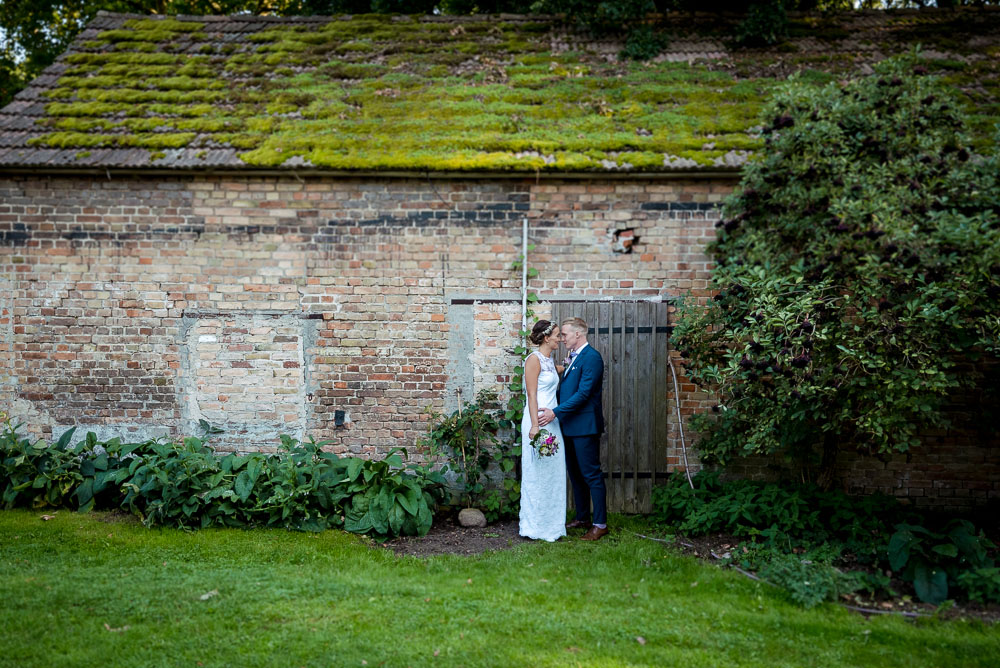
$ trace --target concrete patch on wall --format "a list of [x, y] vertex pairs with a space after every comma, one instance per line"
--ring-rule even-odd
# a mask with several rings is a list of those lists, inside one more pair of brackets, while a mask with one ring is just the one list
[[181, 402], [184, 422], [193, 430], [201, 419], [225, 431], [212, 439], [214, 447], [221, 451], [271, 450], [278, 445], [280, 435], [286, 434], [302, 440], [308, 424], [308, 409], [305, 354], [308, 343], [304, 325], [309, 322], [296, 316], [265, 313], [249, 314], [234, 315], [222, 314], [213, 316], [184, 317], [182, 331], [184, 350], [179, 391], [184, 395]]
[[[5, 273], [0, 278], [0, 366], [0, 411], [9, 410], [12, 415], [16, 415], [13, 404], [16, 399], [17, 389], [17, 380], [14, 370], [14, 283], [11, 277]], [[19, 261], [23, 262], [23, 258], [18, 257]]]
[[[508, 387], [515, 369], [522, 361], [513, 351], [521, 344], [519, 334], [521, 327], [521, 302], [513, 300], [509, 302], [476, 302], [473, 306], [474, 330], [474, 363], [473, 370], [474, 390], [496, 389], [504, 405], [510, 394]], [[547, 318], [550, 308], [548, 304], [536, 304], [531, 307], [534, 313], [526, 325], [529, 330], [538, 319]]]
[[476, 353], [473, 308], [472, 303], [451, 303], [447, 309], [448, 337], [448, 350], [449, 356], [446, 368], [446, 394], [444, 400], [444, 412], [450, 413], [457, 409], [461, 399], [471, 401], [475, 393], [474, 375], [473, 371]]

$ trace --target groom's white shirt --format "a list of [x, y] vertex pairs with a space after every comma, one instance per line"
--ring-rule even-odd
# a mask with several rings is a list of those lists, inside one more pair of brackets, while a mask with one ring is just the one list
[[566, 377], [570, 370], [574, 365], [577, 360], [578, 360], [583, 349], [589, 345], [587, 341], [576, 350], [576, 355], [573, 360], [568, 367], [564, 370], [563, 377]]

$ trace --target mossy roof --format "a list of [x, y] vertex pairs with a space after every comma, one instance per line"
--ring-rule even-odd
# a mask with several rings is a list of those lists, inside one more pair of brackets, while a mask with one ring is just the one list
[[651, 19], [670, 43], [658, 58], [641, 64], [619, 58], [621, 43], [613, 39], [597, 41], [554, 18], [514, 16], [165, 17], [101, 13], [56, 62], [0, 112], [0, 168], [116, 168], [406, 172], [618, 173], [737, 170], [760, 145], [759, 114], [770, 92], [791, 74], [815, 86], [869, 71], [872, 63], [919, 46], [927, 66], [961, 91], [979, 141], [988, 141], [993, 123], [1000, 119], [1000, 10], [923, 10], [792, 16], [789, 39], [770, 49], [741, 49], [732, 39], [739, 17], [672, 14]]

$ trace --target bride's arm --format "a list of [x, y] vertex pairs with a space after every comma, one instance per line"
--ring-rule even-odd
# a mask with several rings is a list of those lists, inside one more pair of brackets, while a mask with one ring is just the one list
[[533, 438], [539, 432], [537, 395], [538, 379], [540, 372], [540, 363], [536, 355], [531, 355], [525, 363], [525, 371], [524, 373], [527, 398], [527, 410], [529, 414], [531, 422], [531, 428], [529, 432], [529, 438]]

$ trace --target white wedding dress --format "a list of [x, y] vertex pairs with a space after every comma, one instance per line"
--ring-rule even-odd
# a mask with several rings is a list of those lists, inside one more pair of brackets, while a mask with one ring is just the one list
[[[532, 425], [527, 403], [521, 425], [522, 435], [522, 471], [519, 534], [528, 538], [554, 541], [565, 535], [566, 505], [566, 482], [565, 447], [558, 419], [541, 428], [555, 435], [559, 443], [558, 452], [552, 456], [540, 457], [532, 447], [528, 435]], [[538, 380], [537, 401], [538, 408], [554, 408], [558, 405], [557, 394], [559, 378], [553, 361], [534, 351], [541, 364]]]

